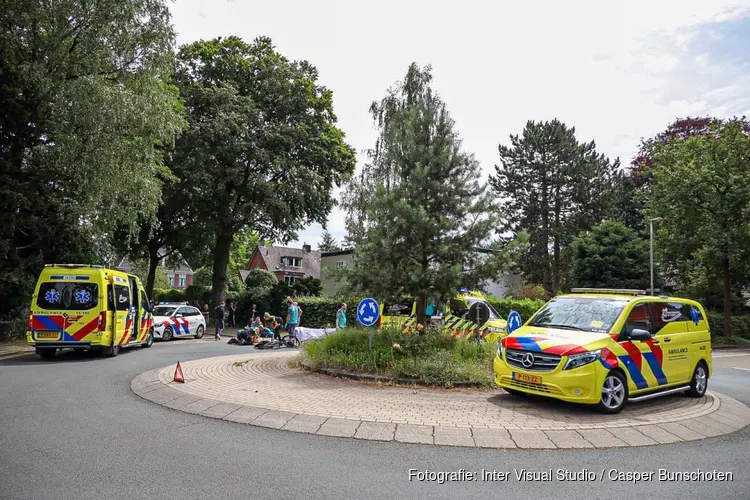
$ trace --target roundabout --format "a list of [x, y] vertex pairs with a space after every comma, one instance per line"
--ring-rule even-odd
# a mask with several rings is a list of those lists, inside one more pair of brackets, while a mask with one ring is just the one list
[[186, 383], [174, 383], [175, 364], [142, 373], [132, 380], [131, 390], [143, 399], [179, 411], [227, 421], [302, 433], [368, 440], [484, 448], [532, 449], [608, 448], [678, 443], [728, 435], [750, 425], [750, 408], [730, 397], [712, 392], [697, 400], [679, 395], [663, 397], [630, 405], [619, 415], [601, 415], [588, 407], [540, 398], [514, 397], [501, 390], [485, 391], [428, 389], [364, 384], [305, 372], [289, 366], [297, 352], [275, 352], [213, 357], [181, 363]]

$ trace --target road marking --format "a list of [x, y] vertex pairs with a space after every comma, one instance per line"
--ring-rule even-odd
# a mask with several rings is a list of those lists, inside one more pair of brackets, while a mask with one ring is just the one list
[[750, 368], [745, 368], [735, 367], [731, 367], [734, 369], [746, 371], [750, 371]]
[[715, 359], [722, 358], [736, 357], [745, 356], [750, 356], [750, 352], [746, 353], [741, 353], [723, 354], [715, 355], [711, 356]]

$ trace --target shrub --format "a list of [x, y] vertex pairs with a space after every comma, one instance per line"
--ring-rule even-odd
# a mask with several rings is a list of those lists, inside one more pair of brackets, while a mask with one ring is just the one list
[[518, 312], [524, 322], [527, 320], [541, 308], [545, 303], [545, 301], [526, 298], [524, 299], [516, 299], [510, 298], [502, 299], [492, 296], [487, 296], [488, 303], [506, 320], [511, 310]]
[[188, 300], [185, 295], [185, 292], [181, 290], [173, 289], [164, 290], [160, 289], [154, 289], [155, 303], [164, 302], [185, 302]]
[[347, 329], [304, 344], [304, 356], [306, 363], [314, 367], [339, 369], [352, 372], [411, 379], [416, 378], [430, 385], [449, 386], [455, 382], [470, 382], [488, 388], [492, 382], [492, 363], [497, 345], [493, 343], [474, 344], [458, 338], [442, 330], [428, 328], [420, 335], [404, 333], [398, 328], [384, 328], [373, 332], [373, 349], [369, 348], [369, 329], [359, 327]]
[[731, 335], [724, 331], [724, 326], [723, 313], [710, 311], [706, 312], [712, 339], [722, 341], [722, 339], [734, 338], [735, 340], [729, 343], [737, 343], [736, 339], [746, 339], [750, 341], [750, 314], [738, 315], [733, 315], [731, 322]]

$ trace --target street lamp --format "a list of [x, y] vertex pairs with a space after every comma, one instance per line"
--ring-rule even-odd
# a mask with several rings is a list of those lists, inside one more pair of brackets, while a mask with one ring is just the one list
[[662, 222], [664, 218], [658, 217], [649, 219], [650, 227], [650, 286], [651, 296], [654, 296], [654, 270], [653, 247], [653, 222]]

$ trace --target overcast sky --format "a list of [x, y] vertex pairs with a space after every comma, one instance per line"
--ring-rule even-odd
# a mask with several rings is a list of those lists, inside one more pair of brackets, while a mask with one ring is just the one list
[[[356, 1], [332, 0], [278, 0], [271, 2], [240, 0], [178, 0], [171, 6], [179, 44], [235, 34], [248, 41], [260, 35], [271, 37], [280, 52], [292, 60], [308, 60], [319, 69], [321, 83], [333, 91], [335, 111], [348, 142], [360, 153], [373, 145], [376, 133], [367, 109], [372, 101], [382, 99], [388, 86], [403, 78], [410, 63], [433, 66], [434, 84], [455, 120], [466, 150], [475, 154], [487, 176], [495, 170], [498, 143], [508, 143], [508, 135], [520, 133], [527, 120], [560, 120], [575, 127], [579, 141], [595, 140], [599, 151], [628, 165], [640, 139], [657, 133], [678, 116], [709, 114], [723, 118], [750, 113], [750, 0], [632, 0], [623, 3], [604, 0], [445, 1], [403, 0]], [[301, 232], [293, 247], [306, 242], [316, 247], [323, 229], [317, 224]], [[335, 209], [327, 227], [339, 240], [345, 233], [342, 213]]]

